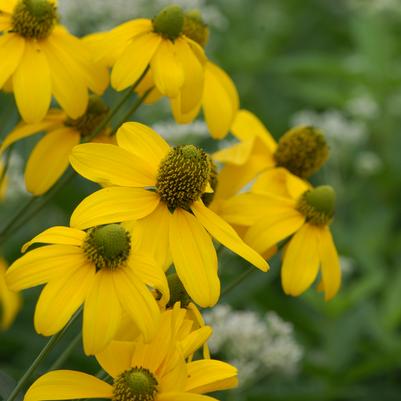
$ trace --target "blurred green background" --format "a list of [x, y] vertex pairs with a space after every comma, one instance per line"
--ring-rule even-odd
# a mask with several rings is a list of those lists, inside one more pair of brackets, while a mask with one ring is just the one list
[[[294, 339], [302, 349], [302, 357], [294, 374], [258, 370], [250, 385], [244, 384], [244, 390], [220, 396], [228, 400], [306, 400], [401, 400], [401, 155], [401, 0], [217, 0], [212, 1], [182, 1], [187, 8], [200, 7], [210, 25], [211, 35], [207, 50], [209, 57], [223, 67], [235, 81], [241, 97], [241, 106], [257, 114], [276, 138], [292, 126], [303, 122], [316, 125], [326, 132], [331, 148], [331, 159], [313, 182], [332, 185], [338, 193], [337, 213], [332, 228], [341, 258], [344, 278], [340, 293], [328, 304], [312, 289], [300, 298], [287, 298], [281, 290], [277, 260], [272, 262], [273, 270], [267, 274], [256, 273], [221, 300], [239, 310], [251, 310], [260, 315], [267, 311], [274, 311], [292, 326]], [[167, 2], [124, 0], [113, 2], [63, 0], [60, 5], [63, 20], [75, 34], [83, 34], [110, 27], [131, 17], [150, 16]], [[47, 340], [33, 333], [32, 320], [38, 289], [24, 292], [24, 307], [10, 331], [0, 333], [0, 369], [16, 379], [20, 376]], [[53, 225], [66, 225], [71, 212], [81, 199], [97, 187], [76, 176], [27, 224], [1, 244], [1, 251], [9, 263], [18, 257], [21, 244], [43, 229]], [[28, 139], [15, 147], [10, 193], [0, 210], [0, 223], [3, 228], [28, 197], [21, 186], [23, 163], [36, 139]], [[0, 98], [0, 129], [2, 137], [15, 125], [17, 118], [12, 96], [1, 93]], [[150, 124], [170, 121], [171, 117], [165, 103], [153, 107], [144, 107], [134, 118]], [[244, 263], [230, 254], [223, 254], [221, 267], [224, 286], [244, 270]], [[98, 367], [93, 359], [84, 357], [79, 347], [62, 366], [96, 373]], [[194, 134], [194, 126], [176, 129], [181, 134], [177, 141], [195, 140], [212, 150], [216, 145], [204, 135]], [[40, 371], [45, 370], [69, 342], [67, 337]], [[111, 104], [118, 95], [111, 91], [105, 97]], [[174, 141], [174, 129], [170, 125], [170, 134]], [[262, 343], [261, 348], [270, 346]]]

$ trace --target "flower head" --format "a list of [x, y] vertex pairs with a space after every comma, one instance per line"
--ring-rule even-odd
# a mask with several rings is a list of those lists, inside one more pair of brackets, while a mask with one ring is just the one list
[[6, 0], [0, 3], [1, 30], [3, 33], [0, 38], [0, 58], [8, 61], [0, 64], [0, 89], [10, 82], [15, 95], [16, 102], [20, 113], [24, 120], [31, 123], [41, 121], [45, 116], [48, 110], [53, 96], [71, 118], [77, 118], [84, 113], [88, 102], [88, 88], [101, 95], [107, 85], [108, 81], [107, 70], [103, 67], [94, 64], [88, 51], [80, 40], [71, 35], [59, 22], [57, 11], [57, 5], [55, 0]]
[[204, 205], [202, 199], [203, 195], [212, 192], [211, 184], [213, 176], [210, 161], [205, 153], [198, 147], [191, 145], [172, 148], [154, 131], [140, 123], [125, 123], [117, 133], [118, 146], [103, 144], [85, 144], [75, 147], [70, 159], [72, 166], [82, 175], [92, 181], [106, 183], [108, 187], [92, 194], [81, 203], [71, 217], [71, 226], [84, 229], [91, 225], [108, 224], [122, 221], [137, 220], [138, 230], [141, 230], [144, 249], [155, 256], [166, 269], [173, 260], [177, 273], [188, 293], [195, 302], [204, 307], [214, 305], [219, 298], [220, 284], [218, 277], [216, 252], [213, 245], [212, 237], [262, 270], [266, 271], [268, 266], [262, 257], [244, 243], [230, 226]]
[[53, 227], [35, 237], [23, 247], [23, 251], [36, 242], [49, 244], [30, 251], [12, 264], [7, 273], [7, 282], [12, 290], [20, 290], [46, 283], [36, 306], [34, 323], [38, 334], [52, 335], [61, 330], [80, 306], [84, 303], [83, 326], [83, 340], [85, 352], [91, 354], [101, 351], [114, 337], [120, 325], [123, 312], [132, 319], [146, 340], [151, 339], [156, 330], [160, 313], [158, 305], [147, 286], [158, 290], [166, 303], [169, 297], [167, 281], [163, 272], [148, 255], [141, 253], [135, 231], [131, 233], [131, 226], [114, 224], [92, 227], [86, 231], [65, 227]]

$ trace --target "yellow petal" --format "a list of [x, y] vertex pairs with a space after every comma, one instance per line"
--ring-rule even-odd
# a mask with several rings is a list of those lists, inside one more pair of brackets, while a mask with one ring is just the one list
[[152, 213], [159, 203], [160, 199], [158, 195], [153, 192], [145, 190], [141, 188], [115, 187], [109, 187], [100, 190], [92, 194], [83, 200], [74, 211], [71, 217], [70, 224], [74, 228], [84, 229], [98, 225], [134, 220], [140, 219]]
[[119, 146], [131, 153], [142, 159], [144, 163], [146, 163], [151, 166], [155, 176], [156, 176], [160, 163], [170, 150], [169, 146], [163, 138], [156, 132], [147, 126], [137, 122], [129, 122], [122, 125], [117, 132], [117, 142]]
[[41, 195], [48, 191], [59, 179], [63, 175], [69, 164], [69, 158], [72, 148], [80, 142], [80, 135], [74, 130], [67, 128], [60, 128], [45, 135], [36, 145], [30, 155], [25, 170], [25, 182], [27, 190], [35, 196]]
[[171, 108], [175, 121], [179, 124], [187, 124], [193, 121], [197, 116], [200, 110], [202, 105], [201, 101], [199, 101], [199, 103], [195, 105], [193, 109], [185, 113], [182, 110], [182, 97], [181, 92], [177, 97], [173, 98], [170, 98], [170, 102]]
[[260, 253], [264, 253], [272, 247], [298, 230], [305, 223], [305, 218], [300, 213], [293, 209], [289, 208], [283, 208], [280, 210], [272, 210], [267, 214], [260, 216], [259, 221], [254, 224], [247, 232], [245, 236], [245, 241], [253, 248]]
[[76, 146], [71, 153], [70, 160], [72, 166], [79, 174], [92, 181], [108, 185], [117, 185], [133, 187], [142, 187], [155, 185], [155, 174], [151, 167], [135, 155], [122, 148], [111, 144], [89, 143]]
[[208, 326], [204, 326], [199, 329], [192, 332], [183, 339], [180, 344], [181, 344], [183, 355], [186, 357], [194, 353], [201, 347], [204, 345], [212, 333], [212, 329]]
[[57, 101], [60, 105], [71, 118], [79, 118], [86, 110], [88, 102], [88, 92], [86, 83], [78, 70], [72, 55], [68, 53], [60, 46], [56, 40], [53, 39], [51, 34], [48, 39], [41, 42], [41, 47], [46, 55], [50, 69], [52, 89], [54, 95]]
[[192, 299], [198, 304], [203, 307], [207, 307], [215, 305], [219, 298], [220, 292], [220, 283], [217, 272], [217, 256], [210, 236], [193, 215], [181, 209], [177, 209], [170, 216], [170, 247], [175, 267], [178, 275], [186, 290]]
[[21, 251], [25, 252], [32, 244], [37, 243], [56, 244], [81, 246], [87, 234], [83, 231], [68, 227], [60, 226], [56, 226], [48, 229], [39, 234], [32, 239], [28, 242], [24, 244]]
[[237, 369], [229, 364], [221, 361], [208, 359], [210, 360], [200, 360], [193, 362], [187, 364], [188, 374], [188, 379], [186, 389], [186, 391], [197, 393], [206, 393], [228, 389], [236, 387], [238, 384]]
[[141, 35], [136, 36], [119, 57], [112, 70], [111, 77], [111, 83], [114, 89], [120, 91], [134, 84], [140, 77], [145, 70], [159, 46], [162, 40], [160, 36], [153, 33], [146, 33]]
[[5, 281], [6, 265], [3, 259], [0, 258], [0, 306], [2, 313], [0, 319], [0, 330], [5, 330], [9, 328], [13, 321], [21, 305], [21, 299], [20, 294], [9, 289]]
[[258, 268], [263, 271], [268, 271], [269, 266], [265, 260], [256, 252], [242, 241], [233, 228], [212, 211], [205, 206], [200, 200], [192, 204], [191, 208], [197, 219], [215, 239], [226, 247], [245, 259]]
[[162, 302], [167, 303], [170, 296], [168, 284], [165, 274], [161, 267], [162, 266], [157, 265], [153, 258], [148, 254], [143, 253], [135, 252], [132, 257], [129, 261], [129, 264], [135, 272], [136, 275], [145, 283], [151, 287], [158, 290], [162, 295]]
[[249, 158], [251, 154], [254, 144], [254, 138], [250, 138], [240, 142], [232, 146], [221, 149], [223, 150], [218, 151], [213, 154], [213, 160], [224, 163], [228, 163], [240, 166], [244, 164]]
[[51, 35], [53, 43], [57, 43], [60, 50], [67, 54], [72, 55], [75, 62], [76, 69], [75, 70], [88, 87], [96, 94], [101, 95], [109, 84], [109, 75], [106, 67], [99, 63], [95, 64], [91, 58], [91, 54], [87, 49], [83, 41], [70, 34], [65, 28], [60, 25], [56, 26]]
[[9, 146], [19, 140], [29, 136], [34, 135], [42, 131], [46, 131], [51, 130], [62, 124], [58, 121], [45, 119], [44, 121], [38, 123], [34, 123], [30, 124], [22, 123], [18, 124], [16, 128], [11, 132], [6, 137], [1, 145], [0, 152], [4, 152]]
[[151, 70], [153, 74], [153, 78], [156, 86], [162, 94], [171, 97], [176, 97], [184, 83], [184, 72], [183, 67], [177, 57], [175, 45], [169, 40], [163, 39], [160, 44], [151, 61]]
[[0, 0], [0, 10], [5, 12], [11, 15], [17, 3], [17, 0]]
[[241, 109], [237, 114], [231, 128], [232, 134], [242, 141], [254, 137], [259, 137], [265, 144], [272, 154], [274, 153], [277, 147], [277, 144], [274, 138], [260, 120], [252, 113], [246, 110]]
[[186, 393], [172, 392], [165, 392], [167, 393], [162, 393], [158, 394], [157, 399], [157, 401], [216, 401], [216, 399], [212, 397], [207, 396], [198, 394], [190, 393], [184, 392]]
[[34, 42], [26, 41], [24, 53], [16, 70], [13, 76], [13, 86], [16, 102], [20, 113], [24, 120], [28, 122], [39, 122], [44, 118], [49, 108], [51, 100], [52, 89], [49, 66], [46, 56], [41, 47]]
[[131, 268], [118, 269], [113, 276], [113, 278], [117, 294], [123, 309], [126, 311], [141, 331], [144, 337], [146, 342], [150, 341], [155, 334], [158, 327], [160, 312], [157, 304], [151, 293], [148, 289], [135, 274]]
[[113, 378], [117, 376], [131, 367], [131, 361], [132, 357], [135, 347], [135, 343], [131, 341], [112, 341], [101, 353], [96, 354], [96, 358], [103, 369]]
[[239, 99], [235, 86], [230, 77], [221, 69], [216, 65], [207, 61], [205, 71], [205, 84], [203, 98], [203, 107], [206, 121], [210, 132], [213, 138], [218, 139], [224, 138], [228, 132], [232, 124], [238, 109]]
[[83, 319], [83, 340], [84, 350], [87, 355], [93, 355], [103, 350], [111, 341], [114, 337], [120, 324], [121, 316], [121, 307], [114, 287], [113, 276], [114, 272], [106, 269], [101, 269], [95, 276], [94, 282], [85, 300]]
[[51, 245], [39, 248], [31, 251], [14, 262], [7, 271], [6, 278], [7, 283], [10, 289], [17, 291], [39, 285], [67, 274], [72, 271], [77, 264], [82, 264], [85, 259], [81, 248], [75, 246], [65, 245]]
[[317, 276], [319, 264], [319, 252], [318, 248], [319, 234], [319, 228], [306, 223], [294, 236], [291, 240], [286, 250], [283, 260], [281, 275], [283, 288], [286, 294], [296, 296], [302, 294], [305, 290], [309, 288]]
[[10, 16], [5, 14], [0, 14], [0, 31], [10, 31], [12, 28], [12, 22]]
[[14, 34], [5, 34], [0, 36], [0, 60], [2, 60], [0, 67], [0, 88], [2, 88], [10, 77], [15, 71], [20, 63], [22, 57], [24, 53], [25, 45], [25, 40], [18, 35]]
[[62, 329], [67, 323], [73, 315], [83, 303], [93, 283], [95, 276], [95, 269], [94, 265], [85, 264], [81, 265], [74, 265], [75, 269], [68, 275], [63, 275], [58, 279], [50, 281], [43, 289], [36, 305], [34, 320], [35, 330], [40, 334], [47, 336], [53, 335]]
[[171, 264], [172, 260], [169, 244], [169, 215], [170, 213], [164, 204], [159, 204], [157, 208], [150, 214], [137, 222], [134, 235], [138, 238], [138, 248], [151, 255], [152, 255], [156, 262], [165, 272]]
[[59, 370], [46, 373], [33, 383], [25, 395], [24, 401], [66, 400], [72, 399], [93, 398], [112, 398], [112, 386], [91, 375], [79, 372], [64, 370]]
[[340, 288], [341, 282], [341, 269], [338, 255], [331, 233], [329, 227], [322, 228], [320, 233], [319, 252], [321, 264], [322, 278], [323, 286], [325, 294], [325, 301], [329, 300], [334, 297]]
[[180, 106], [182, 114], [188, 113], [199, 105], [202, 99], [204, 78], [204, 70], [203, 66], [195, 55], [188, 43], [184, 39], [178, 38], [175, 42], [175, 48], [178, 60], [179, 60], [182, 66], [184, 74], [184, 82], [181, 88], [180, 95]]

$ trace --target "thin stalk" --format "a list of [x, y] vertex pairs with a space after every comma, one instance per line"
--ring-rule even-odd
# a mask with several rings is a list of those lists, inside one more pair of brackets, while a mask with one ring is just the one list
[[71, 342], [67, 347], [60, 355], [52, 365], [50, 366], [49, 371], [55, 370], [62, 366], [72, 353], [81, 341], [82, 337], [82, 333], [80, 332]]
[[48, 355], [65, 334], [68, 330], [71, 325], [76, 321], [80, 313], [78, 311], [70, 320], [68, 324], [58, 333], [52, 336], [39, 354], [19, 381], [14, 389], [6, 401], [14, 401], [18, 395], [23, 389], [27, 384], [38, 367], [41, 363]]

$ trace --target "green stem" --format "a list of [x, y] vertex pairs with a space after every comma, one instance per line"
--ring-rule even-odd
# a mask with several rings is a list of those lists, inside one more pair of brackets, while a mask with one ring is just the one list
[[60, 355], [48, 370], [51, 371], [55, 370], [62, 366], [71, 354], [81, 341], [82, 337], [82, 333], [80, 332], [71, 342], [68, 346]]
[[80, 314], [79, 310], [70, 320], [66, 326], [59, 332], [51, 337], [47, 343], [39, 354], [25, 373], [21, 378], [12, 392], [6, 401], [14, 401], [18, 395], [23, 389], [29, 381], [36, 370], [41, 363], [48, 355], [65, 334], [69, 328], [77, 319]]
[[225, 296], [228, 293], [236, 287], [243, 281], [250, 276], [253, 272], [257, 270], [256, 268], [249, 268], [249, 269], [245, 271], [241, 274], [224, 288], [221, 293], [221, 297]]

